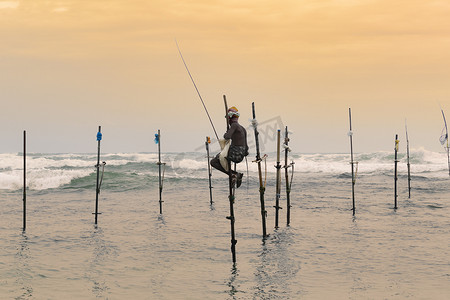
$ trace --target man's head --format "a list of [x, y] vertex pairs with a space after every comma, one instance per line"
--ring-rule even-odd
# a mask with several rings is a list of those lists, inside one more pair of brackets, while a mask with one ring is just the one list
[[240, 115], [237, 108], [235, 106], [228, 108], [228, 112], [227, 115], [229, 119], [236, 118], [236, 119], [239, 118]]

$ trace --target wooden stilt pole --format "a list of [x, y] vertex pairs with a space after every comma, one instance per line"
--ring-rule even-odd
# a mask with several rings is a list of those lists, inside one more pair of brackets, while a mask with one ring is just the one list
[[23, 136], [23, 169], [24, 167], [23, 176], [23, 231], [27, 230], [26, 229], [26, 187], [27, 189], [26, 180], [26, 132], [24, 129]]
[[158, 128], [158, 160], [159, 178], [159, 200], [160, 214], [162, 214], [162, 202], [163, 204], [162, 195], [162, 188], [163, 190], [162, 181], [162, 177], [161, 168], [162, 164], [161, 159], [161, 147], [160, 149], [161, 142], [160, 131]]
[[205, 144], [207, 153], [208, 171], [209, 186], [210, 196], [210, 205], [214, 204], [213, 203], [212, 192], [212, 182], [211, 178], [212, 176], [210, 162], [209, 144], [211, 143], [210, 137], [206, 137], [206, 141]]
[[101, 127], [100, 125], [98, 131], [97, 136], [98, 146], [97, 165], [96, 164], [97, 171], [96, 190], [96, 196], [95, 213], [95, 224], [97, 224], [98, 218], [98, 201], [100, 189], [99, 186], [99, 180], [100, 160], [100, 146], [102, 138]]
[[288, 164], [288, 153], [290, 150], [288, 146], [289, 142], [288, 132], [288, 128], [286, 125], [285, 132], [285, 167], [284, 165], [285, 171], [286, 188], [287, 208], [287, 217], [286, 222], [287, 220], [287, 226], [291, 225], [290, 224], [290, 210], [291, 206], [290, 201], [290, 192], [291, 192], [290, 188], [291, 188], [289, 180], [289, 173], [288, 168], [293, 166]]
[[236, 263], [236, 245], [237, 241], [235, 237], [235, 226], [234, 205], [234, 199], [235, 201], [234, 189], [232, 181], [232, 174], [231, 161], [228, 161], [229, 175], [229, 196], [230, 210], [230, 214], [231, 215], [226, 218], [230, 220], [231, 232], [231, 245], [232, 259], [233, 263]]
[[[444, 125], [443, 131], [441, 134], [440, 141], [447, 153], [448, 163], [449, 177], [450, 175], [450, 155], [449, 140], [449, 136], [447, 124], [444, 112], [442, 108], [441, 107], [441, 112], [443, 117]], [[445, 134], [443, 134], [444, 130], [445, 128]]]
[[[235, 199], [233, 182], [232, 177], [232, 173], [231, 162], [228, 158], [228, 164], [229, 186], [229, 198], [230, 210], [230, 214], [231, 215], [226, 218], [230, 220], [231, 232], [231, 247], [232, 257], [233, 263], [236, 263], [236, 245], [237, 241], [235, 237], [235, 228], [234, 205], [234, 201]], [[228, 107], [226, 97], [227, 96], [223, 95], [226, 115], [227, 125], [227, 131], [230, 125], [229, 123], [228, 112]]]
[[406, 139], [407, 145], [407, 163], [408, 181], [408, 198], [411, 198], [411, 184], [410, 167], [410, 159], [409, 144], [409, 140], [407, 128], [406, 121], [405, 122]]
[[281, 186], [281, 178], [280, 167], [281, 169], [280, 160], [280, 138], [281, 140], [280, 134], [280, 130], [278, 130], [277, 133], [277, 162], [276, 166], [275, 166], [277, 170], [276, 173], [276, 193], [275, 212], [276, 210], [275, 217], [275, 229], [279, 228], [278, 223], [279, 225], [279, 210], [282, 209], [279, 205]]
[[226, 95], [223, 95], [224, 103], [225, 107], [225, 111], [226, 115], [225, 114], [226, 123], [226, 127], [228, 131], [230, 125], [229, 122], [228, 111], [228, 107], [226, 97]]
[[397, 166], [398, 162], [397, 155], [399, 149], [399, 145], [398, 134], [396, 134], [395, 139], [395, 160], [394, 179], [394, 209], [396, 209], [398, 208], [397, 203], [397, 199], [398, 195], [397, 190], [397, 180], [398, 182]]
[[356, 179], [354, 165], [355, 164], [353, 155], [353, 151], [352, 134], [353, 136], [352, 128], [351, 109], [350, 107], [349, 109], [349, 120], [350, 130], [348, 135], [349, 135], [350, 140], [351, 160], [350, 164], [351, 164], [352, 184], [352, 207], [353, 215], [355, 215], [356, 208], [355, 207], [355, 187]]
[[260, 186], [259, 193], [260, 191], [260, 198], [261, 214], [262, 224], [263, 238], [267, 237], [266, 227], [266, 223], [267, 213], [265, 209], [265, 203], [264, 199], [265, 187], [263, 183], [262, 174], [261, 164], [261, 160], [259, 144], [259, 133], [257, 127], [255, 109], [254, 101], [252, 104], [253, 122], [254, 131], [255, 135], [256, 153], [256, 161], [258, 165], [259, 182]]

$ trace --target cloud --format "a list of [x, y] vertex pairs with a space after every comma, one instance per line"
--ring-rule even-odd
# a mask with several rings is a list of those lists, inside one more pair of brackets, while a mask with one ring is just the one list
[[53, 9], [53, 12], [59, 13], [63, 13], [68, 11], [69, 9], [66, 7], [60, 7]]
[[16, 9], [19, 5], [19, 1], [0, 1], [0, 9]]

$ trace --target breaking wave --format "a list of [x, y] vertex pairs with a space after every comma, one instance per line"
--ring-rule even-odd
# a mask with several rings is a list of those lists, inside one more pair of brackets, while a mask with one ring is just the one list
[[[91, 187], [95, 178], [97, 155], [93, 154], [42, 154], [36, 153], [27, 155], [27, 189], [42, 190], [58, 188], [70, 189], [75, 188]], [[127, 183], [130, 187], [144, 185], [150, 181], [155, 181], [159, 172], [157, 162], [159, 156], [155, 153], [111, 153], [102, 155], [101, 160], [106, 161], [105, 174], [105, 184], [125, 188], [123, 183]], [[295, 172], [302, 173], [324, 173], [333, 176], [344, 176], [350, 172], [350, 154], [333, 153], [329, 154], [312, 154], [290, 153], [289, 162], [295, 161]], [[164, 175], [167, 180], [176, 179], [196, 179], [207, 180], [207, 158], [205, 153], [194, 152], [172, 153], [163, 154], [161, 159], [164, 163]], [[418, 178], [448, 177], [447, 158], [445, 153], [432, 152], [422, 148], [411, 150], [410, 157], [411, 173]], [[21, 153], [0, 154], [0, 190], [18, 190], [23, 188], [23, 157]], [[392, 173], [394, 162], [394, 153], [380, 151], [371, 153], [359, 153], [354, 155], [354, 159], [358, 164], [358, 175], [382, 175]], [[269, 153], [266, 162], [268, 173], [276, 173], [276, 153]], [[249, 177], [257, 177], [257, 164], [252, 162], [255, 154], [249, 154], [248, 160]], [[398, 168], [400, 173], [407, 171], [406, 154], [398, 154], [399, 161]], [[246, 169], [245, 161], [237, 166], [241, 172]], [[284, 155], [280, 164], [284, 165]]]

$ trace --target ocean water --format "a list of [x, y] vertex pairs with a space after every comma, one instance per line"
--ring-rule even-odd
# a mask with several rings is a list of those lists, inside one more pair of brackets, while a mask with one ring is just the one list
[[416, 149], [411, 151], [412, 192], [408, 199], [405, 155], [399, 154], [398, 209], [394, 210], [393, 152], [357, 153], [354, 158], [359, 162], [355, 189], [356, 201], [356, 216], [351, 215], [351, 178], [348, 154], [290, 154], [295, 166], [291, 196], [291, 225], [286, 227], [286, 198], [284, 176], [281, 196], [280, 227], [274, 230], [275, 174], [275, 155], [270, 152], [267, 162], [266, 204], [268, 237], [263, 241], [262, 236], [257, 167], [249, 156], [248, 176], [245, 163], [239, 164], [238, 169], [245, 173], [243, 184], [236, 192], [235, 206], [237, 263], [233, 266], [230, 248], [230, 230], [227, 176], [213, 170], [213, 205], [210, 205], [206, 158], [202, 152], [162, 154], [162, 161], [166, 163], [163, 194], [163, 214], [159, 214], [157, 153], [114, 153], [101, 155], [106, 164], [99, 205], [98, 225], [94, 225], [96, 171], [96, 154], [29, 154], [27, 161], [27, 230], [22, 232], [22, 154], [0, 154], [0, 299], [317, 299], [450, 299], [450, 181], [445, 154]]

